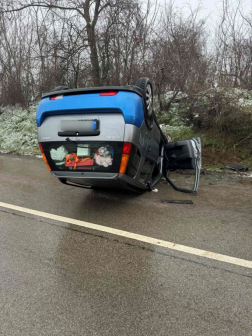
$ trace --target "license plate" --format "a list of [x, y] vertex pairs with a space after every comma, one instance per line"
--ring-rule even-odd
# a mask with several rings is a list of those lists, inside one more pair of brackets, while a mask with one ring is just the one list
[[99, 130], [99, 121], [96, 119], [92, 120], [78, 119], [62, 119], [61, 122], [61, 131], [66, 132], [93, 132]]

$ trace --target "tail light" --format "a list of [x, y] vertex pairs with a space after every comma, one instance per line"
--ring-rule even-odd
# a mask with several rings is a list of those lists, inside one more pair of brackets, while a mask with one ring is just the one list
[[63, 95], [60, 95], [56, 96], [52, 96], [51, 95], [50, 100], [56, 100], [64, 98], [63, 97]]
[[132, 148], [132, 144], [130, 143], [124, 143], [123, 146], [123, 148], [121, 162], [119, 173], [121, 174], [125, 174], [127, 167], [130, 155], [131, 150]]
[[45, 156], [41, 143], [39, 143], [39, 147], [41, 152], [41, 154], [46, 164], [48, 169], [49, 169], [50, 172], [51, 170], [51, 169]]
[[107, 92], [102, 92], [101, 91], [100, 96], [114, 96], [119, 92], [117, 91], [109, 91]]

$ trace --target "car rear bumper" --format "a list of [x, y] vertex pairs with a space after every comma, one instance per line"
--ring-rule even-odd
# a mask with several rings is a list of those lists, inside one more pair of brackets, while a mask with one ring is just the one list
[[146, 186], [142, 184], [137, 182], [135, 178], [132, 178], [124, 174], [114, 173], [106, 173], [84, 172], [66, 172], [52, 171], [53, 176], [60, 178], [58, 179], [63, 180], [79, 185], [88, 186], [100, 188], [105, 188], [118, 189], [122, 188], [140, 190], [146, 190]]

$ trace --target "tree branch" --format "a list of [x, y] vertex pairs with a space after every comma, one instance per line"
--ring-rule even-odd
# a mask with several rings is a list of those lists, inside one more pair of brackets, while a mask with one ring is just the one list
[[5, 11], [0, 12], [0, 14], [16, 12], [21, 11], [27, 8], [32, 7], [38, 7], [50, 9], [54, 9], [69, 10], [76, 11], [82, 16], [84, 16], [83, 12], [81, 11], [79, 7], [70, 7], [55, 5], [50, 4], [46, 3], [41, 3], [33, 2], [33, 3], [25, 5], [21, 5], [21, 7], [8, 10], [3, 10]]

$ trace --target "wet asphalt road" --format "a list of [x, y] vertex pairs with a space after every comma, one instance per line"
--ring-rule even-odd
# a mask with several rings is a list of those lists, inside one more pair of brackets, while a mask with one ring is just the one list
[[[252, 269], [207, 259], [108, 234], [6, 209], [0, 207], [0, 335], [138, 335], [252, 335]], [[221, 179], [209, 182], [208, 178], [203, 176], [198, 196], [180, 194], [161, 182], [158, 186], [158, 193], [148, 193], [138, 196], [122, 192], [84, 190], [63, 185], [50, 175], [42, 160], [34, 158], [0, 155], [0, 202], [8, 203], [140, 234], [252, 261], [252, 183], [235, 183]], [[162, 204], [162, 199], [193, 199], [194, 205]], [[174, 177], [186, 184], [187, 176]]]

